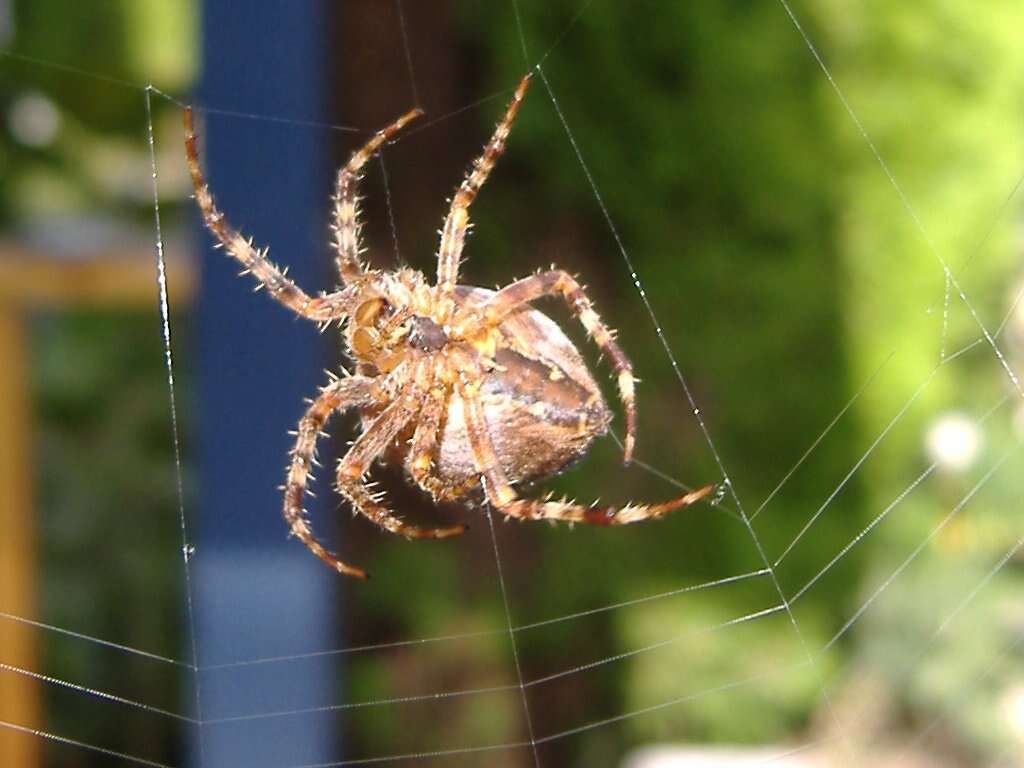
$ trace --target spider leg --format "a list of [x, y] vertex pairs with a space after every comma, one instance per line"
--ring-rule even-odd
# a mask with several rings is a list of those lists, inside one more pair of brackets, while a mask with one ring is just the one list
[[507, 516], [525, 520], [549, 519], [598, 525], [624, 525], [661, 517], [674, 510], [687, 507], [711, 493], [713, 486], [709, 485], [672, 500], [657, 504], [628, 504], [620, 507], [610, 506], [588, 506], [565, 500], [556, 501], [520, 499], [509, 482], [497, 459], [488, 430], [482, 404], [478, 394], [468, 386], [459, 390], [464, 401], [467, 432], [487, 499], [493, 506]]
[[443, 485], [430, 471], [434, 463], [439, 430], [446, 405], [446, 393], [442, 386], [432, 386], [428, 393], [417, 418], [417, 424], [413, 435], [407, 460], [407, 468], [414, 482], [433, 496], [436, 500], [440, 498], [439, 493], [443, 492]]
[[341, 292], [312, 298], [286, 276], [285, 272], [267, 259], [265, 251], [253, 246], [251, 240], [245, 237], [228, 223], [223, 213], [217, 208], [199, 163], [191, 108], [185, 108], [184, 121], [186, 154], [195, 194], [205, 225], [228, 254], [241, 263], [245, 271], [253, 273], [261, 287], [266, 287], [272, 297], [298, 314], [321, 323], [340, 318], [346, 313]]
[[462, 525], [439, 528], [421, 528], [404, 523], [382, 504], [369, 490], [363, 478], [374, 459], [384, 452], [403, 428], [417, 413], [429, 382], [419, 378], [382, 412], [353, 444], [338, 466], [337, 481], [339, 492], [350, 501], [355, 509], [383, 529], [410, 539], [432, 538], [441, 539], [461, 534], [466, 528]]
[[419, 487], [428, 492], [435, 501], [448, 500], [459, 497], [475, 488], [476, 484], [475, 480], [462, 485], [450, 485], [441, 480], [432, 470], [435, 465], [442, 419], [446, 413], [450, 389], [435, 384], [430, 389], [417, 417], [417, 424], [411, 442], [406, 462], [406, 467], [412, 479]]
[[349, 283], [359, 278], [364, 272], [364, 267], [359, 260], [360, 250], [359, 234], [360, 230], [357, 189], [364, 165], [383, 145], [397, 134], [408, 123], [422, 115], [423, 111], [417, 108], [407, 112], [390, 125], [379, 131], [361, 148], [352, 154], [347, 164], [339, 170], [334, 198], [334, 224], [336, 256], [336, 263], [342, 282]]
[[310, 405], [298, 425], [296, 444], [292, 452], [285, 489], [284, 504], [284, 516], [293, 534], [318, 557], [331, 567], [341, 573], [361, 578], [366, 578], [365, 572], [339, 560], [325, 549], [321, 543], [315, 538], [302, 507], [302, 501], [315, 457], [316, 440], [327, 420], [333, 412], [355, 406], [372, 404], [375, 400], [373, 380], [364, 377], [357, 376], [339, 379], [322, 389], [319, 395]]
[[497, 126], [482, 154], [478, 157], [451, 201], [450, 209], [443, 227], [438, 259], [438, 272], [437, 283], [443, 296], [450, 296], [456, 284], [461, 256], [469, 223], [468, 209], [500, 156], [504, 151], [507, 138], [529, 84], [530, 76], [526, 75], [520, 82], [502, 120]]
[[626, 426], [624, 444], [624, 462], [628, 464], [631, 460], [634, 452], [636, 428], [634, 379], [631, 363], [615, 340], [613, 331], [606, 326], [594, 310], [591, 302], [578, 282], [568, 273], [562, 270], [551, 270], [521, 279], [500, 290], [479, 307], [486, 323], [496, 325], [503, 321], [509, 314], [524, 305], [546, 295], [557, 295], [563, 299], [597, 345], [607, 357], [616, 374], [620, 398], [625, 412]]

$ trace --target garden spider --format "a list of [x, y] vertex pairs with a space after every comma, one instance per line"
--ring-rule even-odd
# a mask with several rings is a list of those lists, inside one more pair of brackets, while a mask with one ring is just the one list
[[356, 374], [337, 377], [321, 389], [299, 422], [284, 489], [284, 516], [293, 534], [330, 567], [349, 576], [367, 578], [365, 571], [340, 561], [315, 538], [301, 506], [315, 456], [317, 438], [332, 413], [356, 407], [365, 427], [337, 467], [337, 490], [360, 513], [382, 528], [410, 539], [445, 538], [462, 533], [466, 527], [418, 528], [400, 521], [368, 488], [364, 479], [374, 460], [381, 457], [402, 461], [411, 479], [437, 501], [461, 499], [482, 488], [488, 502], [509, 517], [617, 525], [658, 517], [708, 496], [712, 485], [660, 504], [613, 507], [584, 506], [567, 500], [520, 500], [512, 485], [556, 473], [584, 455], [595, 438], [605, 434], [612, 416], [582, 357], [555, 322], [527, 305], [542, 296], [556, 295], [565, 301], [614, 368], [626, 419], [624, 461], [631, 461], [635, 440], [634, 379], [629, 361], [573, 276], [554, 269], [523, 278], [497, 291], [457, 285], [460, 260], [469, 223], [468, 209], [501, 153], [530, 81], [523, 77], [501, 121], [454, 196], [441, 233], [436, 286], [421, 273], [407, 268], [392, 272], [369, 269], [360, 259], [357, 185], [367, 160], [422, 111], [412, 110], [372, 137], [338, 173], [334, 207], [335, 258], [343, 287], [311, 298], [228, 223], [216, 206], [199, 165], [191, 109], [184, 112], [187, 160], [203, 220], [221, 248], [244, 266], [275, 299], [299, 315], [321, 324], [343, 323], [344, 346], [356, 365]]

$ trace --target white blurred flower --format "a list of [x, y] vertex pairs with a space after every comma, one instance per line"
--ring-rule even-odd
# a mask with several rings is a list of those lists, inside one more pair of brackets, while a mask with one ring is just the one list
[[11, 105], [7, 114], [9, 128], [14, 138], [21, 144], [32, 147], [46, 147], [54, 141], [60, 128], [60, 115], [58, 109], [49, 98], [39, 92], [29, 92], [18, 97]]
[[1017, 682], [1005, 689], [1000, 698], [999, 708], [1005, 721], [1012, 731], [1019, 739], [1024, 740], [1024, 683]]
[[925, 445], [928, 456], [942, 469], [958, 472], [968, 469], [975, 461], [979, 452], [981, 443], [981, 433], [976, 423], [964, 414], [957, 412], [950, 412], [939, 417], [928, 430], [925, 439]]

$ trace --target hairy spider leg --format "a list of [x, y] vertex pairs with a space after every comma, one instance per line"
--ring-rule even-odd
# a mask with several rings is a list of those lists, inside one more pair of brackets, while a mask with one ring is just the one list
[[379, 131], [362, 147], [352, 154], [347, 164], [338, 171], [334, 201], [334, 226], [337, 269], [343, 282], [349, 283], [359, 278], [364, 272], [364, 266], [360, 261], [360, 227], [357, 191], [365, 163], [386, 143], [410, 122], [423, 115], [423, 111], [417, 108], [407, 112], [390, 125]]
[[362, 376], [354, 376], [339, 379], [324, 387], [318, 396], [310, 405], [298, 424], [296, 443], [291, 453], [291, 462], [288, 468], [284, 499], [284, 517], [292, 532], [309, 550], [333, 569], [344, 574], [366, 579], [365, 571], [340, 561], [323, 546], [314, 536], [302, 506], [303, 498], [315, 459], [316, 441], [331, 414], [353, 407], [369, 405], [376, 402], [373, 380]]
[[393, 515], [369, 490], [363, 478], [373, 461], [389, 447], [399, 433], [418, 412], [425, 393], [430, 386], [432, 375], [424, 379], [420, 372], [430, 370], [422, 363], [413, 383], [385, 408], [352, 445], [338, 465], [337, 482], [338, 492], [351, 502], [355, 510], [383, 529], [409, 539], [443, 539], [463, 533], [467, 528], [463, 525], [434, 528], [422, 528], [408, 524]]
[[615, 333], [603, 323], [583, 289], [570, 274], [562, 270], [550, 270], [521, 279], [499, 290], [478, 308], [483, 315], [485, 322], [491, 325], [498, 325], [512, 312], [526, 304], [547, 295], [560, 296], [579, 320], [595, 343], [606, 356], [616, 374], [619, 393], [625, 414], [624, 463], [628, 464], [633, 458], [636, 435], [635, 381], [630, 361], [615, 340]]
[[205, 225], [229, 255], [241, 263], [245, 271], [253, 274], [261, 287], [265, 287], [272, 297], [301, 316], [322, 323], [341, 318], [345, 315], [343, 296], [341, 292], [312, 298], [287, 277], [284, 270], [280, 269], [266, 257], [266, 251], [253, 246], [251, 240], [245, 237], [228, 223], [223, 213], [217, 208], [200, 166], [191, 108], [186, 107], [183, 114], [186, 154], [194, 189], [194, 194], [200, 208]]
[[506, 141], [530, 82], [530, 75], [526, 75], [521, 80], [501, 122], [497, 126], [483, 152], [475, 161], [452, 200], [442, 231], [438, 257], [437, 283], [441, 296], [451, 296], [457, 281], [461, 256], [469, 223], [468, 209], [500, 156], [504, 152]]
[[474, 386], [464, 386], [459, 389], [465, 404], [467, 433], [487, 499], [494, 507], [507, 516], [525, 520], [549, 519], [598, 525], [623, 525], [659, 518], [672, 511], [689, 506], [710, 494], [714, 487], [709, 485], [667, 502], [656, 504], [628, 504], [622, 507], [608, 506], [588, 506], [565, 500], [560, 501], [520, 499], [508, 480], [496, 457], [479, 394]]
[[431, 470], [434, 464], [441, 422], [447, 407], [447, 398], [445, 388], [437, 383], [435, 378], [435, 383], [427, 393], [418, 416], [406, 464], [410, 475], [416, 484], [428, 492], [437, 500], [443, 492], [443, 484]]

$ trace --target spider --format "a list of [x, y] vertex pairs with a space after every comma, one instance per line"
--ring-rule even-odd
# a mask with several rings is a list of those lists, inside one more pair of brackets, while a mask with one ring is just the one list
[[482, 491], [487, 502], [510, 518], [559, 520], [602, 525], [621, 525], [659, 517], [704, 498], [713, 489], [710, 485], [663, 503], [605, 507], [581, 505], [569, 500], [521, 500], [513, 485], [557, 473], [584, 455], [594, 440], [606, 433], [612, 416], [582, 357], [557, 324], [529, 304], [548, 294], [562, 298], [613, 367], [625, 416], [624, 463], [630, 463], [636, 441], [634, 379], [630, 363], [577, 281], [562, 269], [539, 272], [494, 291], [456, 283], [469, 221], [469, 208], [501, 154], [531, 79], [523, 77], [500, 123], [454, 195], [440, 237], [436, 285], [415, 269], [371, 270], [361, 259], [357, 187], [367, 161], [422, 111], [414, 108], [374, 135], [338, 172], [333, 213], [335, 261], [343, 286], [312, 298], [284, 275], [251, 240], [232, 228], [215, 204], [199, 163], [191, 110], [184, 112], [186, 155], [202, 220], [217, 242], [281, 304], [323, 326], [335, 321], [343, 326], [343, 344], [357, 372], [330, 377], [299, 421], [284, 488], [284, 516], [293, 534], [320, 559], [340, 573], [365, 579], [366, 572], [335, 557], [315, 538], [302, 505], [315, 456], [317, 439], [332, 414], [356, 407], [361, 415], [364, 429], [337, 466], [337, 491], [361, 514], [387, 531], [412, 539], [443, 539], [463, 533], [465, 525], [424, 529], [402, 522], [368, 487], [364, 477], [377, 458], [402, 462], [411, 480], [438, 501], [468, 499]]

